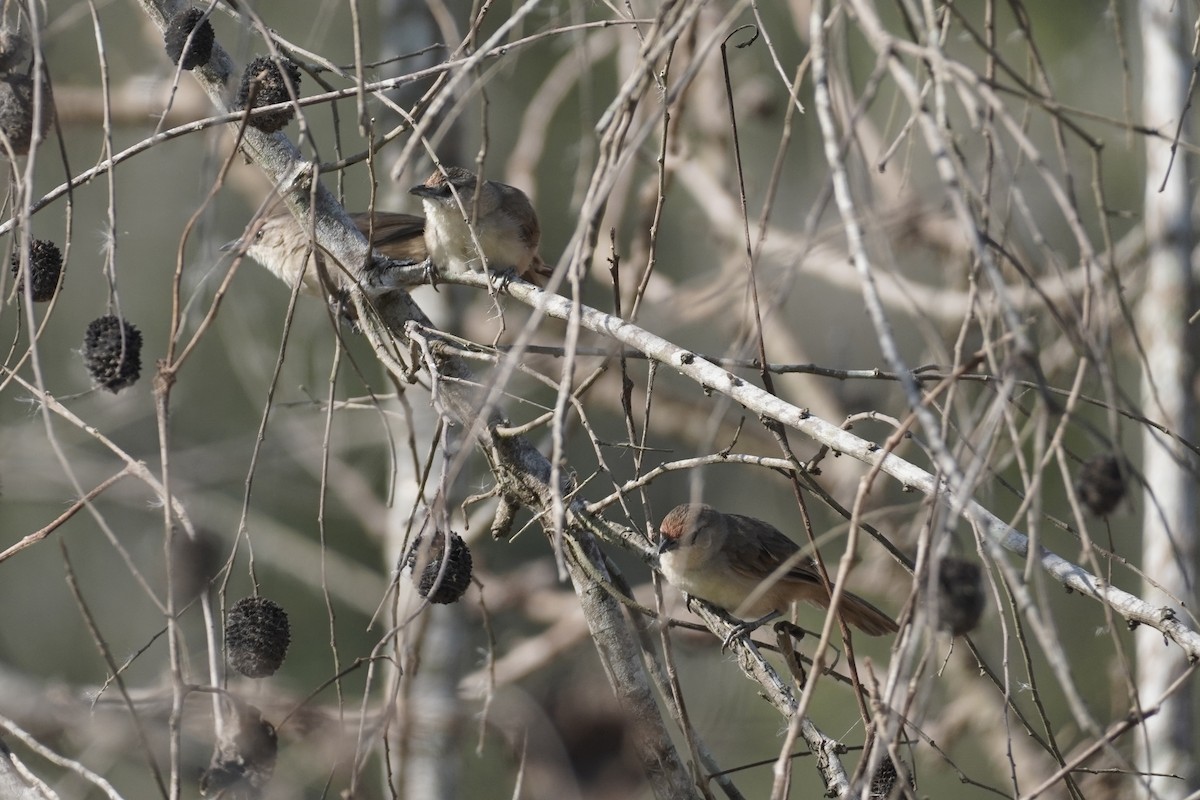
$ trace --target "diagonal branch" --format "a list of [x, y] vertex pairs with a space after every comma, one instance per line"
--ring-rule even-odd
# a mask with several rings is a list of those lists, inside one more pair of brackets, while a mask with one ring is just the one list
[[[642, 654], [620, 604], [594, 576], [608, 573], [594, 540], [584, 532], [575, 533], [577, 540], [590, 561], [586, 569], [574, 559], [568, 559], [569, 573], [613, 689], [634, 722], [638, 754], [657, 797], [682, 798], [695, 795], [691, 779], [669, 736], [641, 661]], [[241, 148], [274, 183], [287, 206], [299, 219], [315, 221], [315, 240], [327, 257], [346, 268], [349, 275], [371, 277], [369, 244], [328, 189], [320, 182], [317, 165], [307, 160], [286, 136], [245, 128], [239, 131]], [[444, 382], [440, 389], [441, 413], [472, 432], [506, 494], [540, 510], [551, 508], [550, 462], [524, 438], [500, 438], [494, 430], [504, 419], [496, 403], [485, 403], [467, 366], [459, 359], [439, 355], [434, 366], [440, 376], [451, 375], [461, 380]], [[394, 341], [408, 347], [406, 331], [410, 324], [429, 326], [430, 321], [404, 289], [392, 290], [367, 298], [359, 285], [351, 295], [362, 322], [383, 363], [402, 381], [408, 377], [393, 356]], [[228, 55], [216, 44], [210, 62], [193, 73], [218, 108], [225, 108], [225, 83], [233, 69]], [[169, 16], [183, 4], [177, 0], [141, 0], [144, 9], [159, 28], [164, 30]]]
[[[783, 424], [838, 453], [874, 466], [878, 460], [881, 471], [908, 487], [948, 505], [946, 485], [924, 469], [892, 453], [881, 453], [880, 445], [862, 438], [771, 394], [695, 353], [628, 322], [584, 305], [580, 324], [592, 331], [633, 348], [670, 367], [707, 389], [724, 394], [751, 412]], [[1150, 626], [1179, 645], [1191, 660], [1200, 659], [1200, 634], [1178, 619], [1171, 609], [1151, 604], [1108, 583], [1102, 578], [1040, 545], [1034, 552], [1034, 559], [1050, 577], [1067, 587], [1107, 605], [1130, 622]], [[973, 498], [962, 507], [960, 514], [993, 542], [1018, 556], [1029, 557], [1029, 539]], [[513, 282], [503, 291], [522, 302], [538, 308], [551, 318], [565, 319], [570, 312], [570, 300], [546, 293], [529, 283]], [[442, 282], [485, 288], [486, 276], [471, 274], [442, 275]]]

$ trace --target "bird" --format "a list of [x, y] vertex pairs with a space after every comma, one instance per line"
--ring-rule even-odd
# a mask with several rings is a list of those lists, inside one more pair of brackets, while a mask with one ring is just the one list
[[526, 194], [516, 187], [494, 181], [479, 181], [475, 174], [461, 167], [435, 170], [425, 182], [411, 188], [410, 193], [421, 198], [426, 220], [424, 235], [429, 258], [435, 269], [478, 270], [486, 267], [495, 274], [509, 271], [521, 278], [537, 283], [552, 273], [552, 268], [543, 262], [539, 254], [540, 228], [536, 213]]
[[[706, 503], [690, 503], [676, 506], [663, 519], [659, 526], [661, 541], [658, 549], [659, 569], [668, 582], [688, 595], [708, 602], [751, 622], [738, 627], [726, 642], [784, 613], [794, 601], [804, 600], [823, 608], [830, 605], [830, 595], [810, 559], [796, 559], [800, 549], [793, 541], [767, 522], [745, 515], [722, 513]], [[849, 623], [869, 635], [875, 636], [897, 631], [897, 625], [887, 614], [859, 596], [844, 591], [838, 605], [839, 614]], [[797, 562], [771, 582], [774, 572], [789, 559]]]
[[[290, 286], [302, 274], [302, 292], [317, 297], [325, 297], [329, 294], [323, 286], [317, 262], [321, 251], [310, 243], [310, 231], [301, 225], [289, 211], [284, 210], [264, 218], [247, 238], [232, 241], [222, 246], [223, 252], [239, 248]], [[364, 236], [369, 238], [374, 251], [394, 261], [420, 263], [428, 257], [424, 236], [426, 220], [420, 216], [397, 212], [377, 211], [372, 214], [365, 212], [350, 213], [349, 217]], [[335, 290], [344, 288], [348, 278], [340, 269], [329, 268], [327, 272]]]

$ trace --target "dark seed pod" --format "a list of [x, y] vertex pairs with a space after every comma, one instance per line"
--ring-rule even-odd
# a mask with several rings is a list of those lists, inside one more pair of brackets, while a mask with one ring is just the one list
[[[30, 245], [29, 262], [29, 269], [31, 277], [30, 286], [32, 298], [35, 302], [46, 302], [54, 298], [62, 271], [62, 256], [58, 248], [53, 242], [45, 240], [33, 240]], [[23, 277], [19, 253], [13, 253], [12, 260], [12, 271], [17, 280], [17, 291], [23, 294]]]
[[941, 627], [950, 631], [953, 636], [961, 636], [973, 630], [978, 624], [984, 608], [984, 597], [980, 567], [976, 563], [953, 557], [945, 557], [940, 563], [938, 579], [938, 615]]
[[261, 712], [253, 706], [238, 702], [236, 716], [230, 720], [223, 737], [217, 744], [209, 768], [201, 775], [200, 788], [202, 797], [223, 798], [230, 800], [256, 800], [261, 797], [273, 774], [277, 758], [278, 746], [276, 731], [272, 724], [262, 719]]
[[135, 326], [115, 316], [108, 315], [92, 321], [87, 328], [84, 345], [84, 360], [88, 371], [96, 385], [115, 392], [136, 382], [140, 374], [140, 354], [143, 338]]
[[1097, 456], [1084, 463], [1078, 475], [1076, 489], [1081, 500], [1092, 513], [1098, 516], [1107, 516], [1115, 510], [1125, 494], [1125, 485], [1120, 462], [1116, 456], [1106, 454]]
[[[253, 60], [244, 72], [236, 103], [236, 108], [245, 109], [252, 103], [253, 109], [289, 101], [292, 96], [289, 92], [288, 85], [298, 94], [301, 75], [299, 68], [291, 59], [281, 58], [279, 63], [269, 57], [260, 57]], [[294, 109], [290, 107], [279, 111], [251, 116], [246, 124], [268, 133], [272, 133], [285, 127], [294, 116]]]
[[[166, 51], [171, 60], [185, 70], [190, 70], [207, 63], [211, 56], [215, 35], [212, 25], [204, 17], [204, 13], [200, 8], [190, 7], [176, 13], [170, 21], [164, 35], [164, 40]], [[192, 43], [187, 47], [189, 35]]]
[[410, 550], [406, 560], [407, 566], [413, 570], [413, 580], [417, 583], [418, 593], [433, 603], [446, 604], [455, 602], [461, 598], [471, 584], [472, 558], [466, 543], [454, 532], [450, 532], [450, 545], [445, 569], [442, 570], [443, 555], [446, 551], [444, 533], [437, 531], [426, 547], [423, 543], [423, 537], [418, 537]]
[[[883, 760], [873, 776], [867, 797], [871, 800], [889, 800], [907, 795], [896, 791], [896, 785], [899, 781], [899, 775], [894, 762], [888, 755], [884, 755]], [[910, 772], [908, 778], [909, 789], [915, 789], [915, 783]]]
[[22, 69], [29, 63], [32, 53], [31, 46], [28, 38], [19, 30], [5, 26], [0, 28], [0, 72], [8, 72]]
[[877, 770], [872, 777], [868, 797], [872, 800], [885, 800], [890, 797], [893, 789], [898, 779], [897, 771], [891, 758], [885, 755]]
[[275, 673], [282, 664], [290, 642], [290, 629], [287, 614], [279, 605], [264, 597], [248, 597], [240, 600], [231, 608], [227, 616], [225, 635], [227, 656], [230, 665], [241, 674], [253, 678], [267, 677]]
[[[27, 75], [16, 73], [0, 74], [0, 134], [6, 137], [14, 154], [23, 155], [28, 154], [34, 129], [34, 80]], [[45, 137], [54, 118], [54, 104], [49, 82], [42, 82], [42, 104], [37, 126], [40, 138]]]

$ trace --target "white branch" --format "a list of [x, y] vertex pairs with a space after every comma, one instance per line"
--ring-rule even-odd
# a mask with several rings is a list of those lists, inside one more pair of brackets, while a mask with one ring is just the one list
[[[877, 443], [863, 439], [778, 397], [694, 353], [629, 322], [584, 305], [580, 323], [588, 329], [633, 348], [689, 377], [705, 388], [725, 395], [751, 412], [776, 421], [841, 454], [872, 465], [880, 461], [880, 470], [906, 487], [918, 490], [950, 508], [946, 498], [948, 487], [924, 469], [892, 453], [883, 453]], [[1148, 625], [1179, 645], [1190, 659], [1200, 659], [1200, 635], [1177, 618], [1171, 608], [1156, 606], [1114, 586], [1076, 564], [1039, 545], [1034, 558], [1044, 571], [1063, 585], [1105, 604], [1129, 621]], [[1003, 548], [1023, 557], [1028, 557], [1029, 537], [1017, 531], [973, 498], [964, 504], [961, 515]], [[508, 294], [554, 318], [566, 319], [571, 310], [571, 300], [546, 293], [529, 283], [514, 281], [506, 289]], [[486, 288], [487, 278], [481, 274], [442, 275], [443, 282]]]

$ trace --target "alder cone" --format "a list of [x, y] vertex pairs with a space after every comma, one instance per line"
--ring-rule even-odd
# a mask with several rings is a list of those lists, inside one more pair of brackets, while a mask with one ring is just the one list
[[20, 30], [6, 26], [0, 26], [0, 72], [9, 72], [21, 69], [28, 65], [32, 55], [31, 45], [28, 38]]
[[1078, 475], [1076, 489], [1081, 500], [1092, 513], [1098, 516], [1107, 516], [1115, 510], [1125, 495], [1125, 484], [1119, 460], [1114, 455], [1099, 455], [1084, 463]]
[[[7, 139], [15, 155], [26, 155], [30, 147], [35, 126], [34, 113], [34, 82], [28, 75], [14, 73], [0, 75], [0, 131]], [[55, 115], [52, 93], [48, 82], [42, 82], [41, 113], [36, 123], [39, 138], [45, 139]]]
[[136, 382], [140, 375], [142, 337], [140, 331], [132, 324], [114, 315], [107, 315], [91, 321], [85, 334], [84, 349], [85, 365], [95, 384], [115, 393]]
[[962, 636], [974, 629], [979, 623], [985, 604], [980, 566], [973, 562], [953, 557], [946, 557], [940, 563], [938, 579], [938, 615], [941, 626], [949, 631], [954, 636]]
[[290, 627], [287, 614], [278, 604], [264, 597], [246, 597], [234, 604], [227, 616], [226, 633], [227, 658], [231, 666], [240, 673], [251, 678], [267, 677], [274, 674], [282, 664], [290, 642]]
[[[470, 586], [472, 574], [472, 559], [470, 551], [465, 542], [454, 532], [450, 532], [450, 546], [447, 554], [445, 535], [440, 532], [435, 533], [428, 547], [423, 546], [423, 539], [419, 536], [409, 552], [407, 563], [414, 573], [413, 580], [417, 583], [418, 593], [432, 603], [447, 604], [458, 601]], [[444, 556], [447, 560], [444, 571], [441, 566]]]
[[[264, 107], [289, 101], [292, 97], [289, 86], [298, 94], [301, 76], [299, 68], [291, 59], [281, 58], [278, 63], [270, 57], [260, 57], [255, 59], [246, 67], [239, 89], [236, 105], [239, 109]], [[290, 107], [282, 110], [250, 116], [247, 121], [248, 125], [267, 133], [274, 133], [285, 127], [295, 115], [294, 108]]]
[[[30, 292], [33, 302], [47, 302], [55, 297], [61, 277], [63, 263], [61, 252], [53, 242], [46, 240], [35, 240], [30, 243], [29, 260]], [[16, 277], [18, 293], [23, 294], [24, 288], [24, 276], [19, 252], [13, 252], [11, 264], [12, 274]]]
[[[215, 35], [211, 23], [203, 17], [204, 11], [195, 7], [189, 7], [178, 12], [171, 20], [164, 35], [164, 41], [166, 52], [173, 62], [185, 70], [191, 70], [208, 62], [211, 56]], [[185, 51], [190, 36], [192, 44]]]

